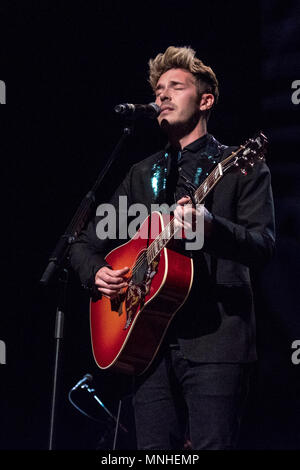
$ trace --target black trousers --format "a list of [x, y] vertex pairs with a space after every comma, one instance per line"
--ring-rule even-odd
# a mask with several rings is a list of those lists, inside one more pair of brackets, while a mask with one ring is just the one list
[[241, 418], [247, 393], [251, 364], [213, 364], [193, 363], [184, 358], [179, 348], [169, 348], [164, 356], [154, 363], [148, 373], [144, 376], [138, 377], [135, 382], [135, 390], [133, 402], [135, 418], [138, 449], [182, 450], [187, 443], [195, 450], [208, 449], [232, 449], [236, 447]]

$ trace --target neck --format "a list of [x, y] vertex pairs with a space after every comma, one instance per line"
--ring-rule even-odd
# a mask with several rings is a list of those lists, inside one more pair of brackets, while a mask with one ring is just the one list
[[207, 123], [205, 119], [201, 119], [197, 124], [193, 130], [186, 134], [183, 129], [181, 132], [180, 129], [170, 129], [168, 134], [169, 140], [173, 148], [182, 149], [191, 143], [205, 135], [207, 132]]

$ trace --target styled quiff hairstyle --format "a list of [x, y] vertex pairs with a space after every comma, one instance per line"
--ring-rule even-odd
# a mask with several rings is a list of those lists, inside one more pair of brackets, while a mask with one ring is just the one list
[[153, 59], [149, 59], [149, 82], [154, 92], [160, 76], [170, 69], [175, 68], [185, 69], [193, 74], [196, 80], [198, 87], [199, 94], [204, 92], [213, 94], [215, 99], [215, 103], [217, 103], [219, 95], [218, 81], [215, 74], [212, 69], [195, 56], [196, 52], [190, 47], [179, 47], [169, 46], [164, 53], [160, 53]]

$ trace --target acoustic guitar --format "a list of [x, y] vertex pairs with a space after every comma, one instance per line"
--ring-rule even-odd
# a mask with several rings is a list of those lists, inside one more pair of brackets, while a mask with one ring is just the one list
[[[90, 323], [93, 354], [97, 365], [102, 369], [110, 369], [130, 375], [140, 375], [146, 371], [155, 357], [172, 320], [189, 295], [193, 280], [193, 260], [172, 247], [172, 241], [176, 232], [174, 220], [170, 215], [153, 212], [142, 224], [131, 240], [111, 251], [104, 260], [114, 269], [121, 269], [125, 266], [131, 267], [127, 277], [128, 285], [113, 300], [103, 296], [98, 300], [90, 300]], [[200, 205], [207, 195], [229, 170], [238, 167], [244, 175], [257, 162], [264, 160], [268, 140], [261, 131], [218, 164], [214, 168], [205, 180], [194, 193], [193, 200]]]

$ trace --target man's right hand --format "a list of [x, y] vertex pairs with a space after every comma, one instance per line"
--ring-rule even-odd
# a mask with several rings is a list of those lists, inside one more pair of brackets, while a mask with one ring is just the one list
[[95, 276], [95, 285], [97, 286], [97, 290], [103, 295], [111, 299], [115, 297], [119, 294], [122, 289], [128, 286], [126, 279], [126, 275], [129, 271], [129, 267], [125, 267], [119, 270], [114, 270], [106, 266], [104, 266], [98, 270]]

